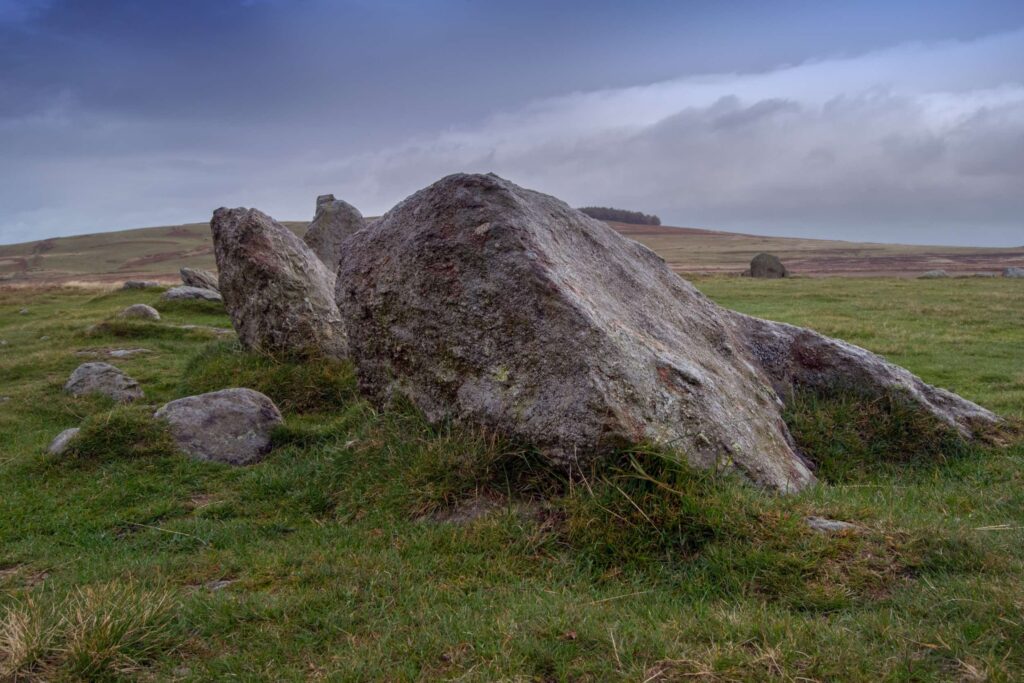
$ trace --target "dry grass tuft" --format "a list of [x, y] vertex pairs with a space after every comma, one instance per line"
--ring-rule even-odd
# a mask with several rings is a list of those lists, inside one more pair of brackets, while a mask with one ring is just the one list
[[174, 649], [175, 604], [169, 592], [145, 589], [134, 583], [110, 583], [99, 586], [80, 588], [58, 600], [52, 593], [36, 593], [9, 607], [0, 622], [0, 679], [14, 681], [38, 681], [68, 678], [75, 680], [106, 680], [130, 677], [158, 655]]

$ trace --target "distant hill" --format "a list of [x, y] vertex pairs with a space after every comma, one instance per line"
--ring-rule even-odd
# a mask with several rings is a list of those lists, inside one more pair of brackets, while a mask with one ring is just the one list
[[[794, 275], [815, 276], [837, 275], [856, 276], [879, 275], [906, 276], [938, 268], [954, 273], [998, 272], [1009, 266], [1024, 267], [1024, 248], [984, 248], [900, 245], [750, 235], [701, 229], [608, 222], [613, 228], [659, 253], [677, 272], [738, 274], [747, 267], [752, 256], [764, 250], [778, 255]], [[0, 247], [0, 281], [7, 283], [63, 283], [72, 282], [115, 283], [138, 277], [175, 283], [180, 266], [215, 268], [212, 245], [207, 222], [181, 225], [145, 228], [43, 240]], [[300, 236], [305, 232], [307, 222], [284, 222]]]

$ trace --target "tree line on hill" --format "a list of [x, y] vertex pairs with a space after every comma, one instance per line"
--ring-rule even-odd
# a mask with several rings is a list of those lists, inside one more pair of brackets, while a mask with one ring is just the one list
[[608, 207], [580, 207], [579, 210], [587, 215], [600, 220], [645, 225], [650, 225], [661, 226], [661, 219], [656, 215], [650, 215], [637, 211], [633, 211]]

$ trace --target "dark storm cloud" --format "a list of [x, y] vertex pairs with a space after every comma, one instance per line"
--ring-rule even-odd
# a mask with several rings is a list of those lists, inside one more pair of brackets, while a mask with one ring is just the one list
[[[817, 2], [545, 2], [522, 0], [516, 3], [281, 0], [179, 0], [175, 2], [0, 0], [0, 242], [84, 231], [203, 219], [218, 204], [254, 204], [286, 219], [307, 216], [314, 195], [333, 190], [373, 214], [445, 172], [489, 169], [578, 203], [626, 203], [678, 223], [832, 236], [858, 236], [873, 231], [890, 239], [1007, 242], [1021, 207], [1012, 186], [1021, 176], [1021, 33], [985, 37], [1024, 23], [1024, 7], [1018, 3], [933, 2], [829, 7]], [[910, 41], [918, 47], [877, 50]]]

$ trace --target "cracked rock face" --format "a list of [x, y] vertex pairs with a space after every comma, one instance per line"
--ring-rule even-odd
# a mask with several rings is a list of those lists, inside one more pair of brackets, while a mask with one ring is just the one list
[[289, 230], [258, 210], [241, 208], [231, 209], [222, 208], [215, 211], [211, 223], [221, 291], [228, 312], [241, 343], [247, 348], [274, 354], [313, 357], [345, 357], [347, 344], [345, 330], [334, 299], [335, 277], [306, 245]]
[[113, 365], [102, 362], [89, 362], [81, 365], [75, 369], [64, 386], [64, 391], [75, 396], [81, 396], [91, 394], [98, 394], [105, 395], [119, 402], [130, 402], [143, 397], [143, 391], [138, 382]]
[[284, 422], [280, 412], [272, 401], [262, 393], [247, 388], [233, 388], [179, 399], [166, 404], [155, 413], [153, 417], [166, 421], [178, 446], [193, 458], [223, 462], [235, 465], [246, 465], [259, 461], [272, 449], [271, 437], [273, 429]]
[[734, 469], [759, 484], [782, 491], [797, 491], [816, 480], [795, 449], [781, 414], [788, 388], [850, 380], [876, 392], [894, 387], [909, 390], [919, 406], [968, 434], [975, 423], [991, 423], [999, 418], [972, 403], [931, 386], [864, 350], [812, 332], [736, 314], [718, 306], [677, 275], [652, 251], [547, 195], [523, 189], [494, 175], [452, 175], [409, 197], [345, 245], [338, 272], [337, 300], [349, 332], [350, 354], [356, 364], [361, 388], [379, 404], [402, 394], [432, 421], [454, 420], [487, 428], [534, 446], [554, 462], [569, 464], [597, 457], [617, 447], [648, 441], [670, 446], [698, 467]]
[[186, 286], [215, 291], [219, 293], [219, 285], [217, 276], [209, 271], [201, 269], [195, 269], [187, 267], [182, 267], [179, 272], [182, 282]]
[[341, 200], [336, 200], [333, 194], [318, 196], [315, 215], [304, 237], [304, 241], [330, 271], [336, 273], [341, 254], [342, 243], [353, 234], [365, 227], [366, 223], [361, 213], [353, 206]]

